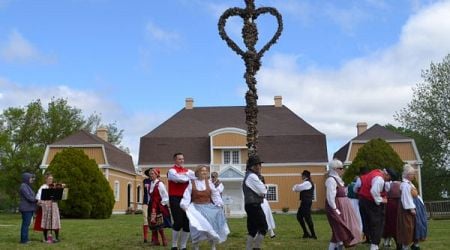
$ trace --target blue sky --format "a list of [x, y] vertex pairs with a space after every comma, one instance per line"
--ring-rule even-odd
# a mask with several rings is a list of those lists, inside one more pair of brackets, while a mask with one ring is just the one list
[[[83, 110], [86, 115], [96, 112], [101, 115], [105, 123], [116, 122], [119, 128], [125, 129], [123, 145], [130, 148], [134, 161], [138, 159], [139, 139], [183, 107], [186, 96], [194, 98], [194, 106], [228, 106], [245, 105], [244, 94], [246, 90], [243, 61], [219, 38], [217, 27], [218, 17], [229, 7], [245, 7], [244, 0], [181, 0], [159, 1], [67, 0], [28, 1], [22, 0], [0, 0], [0, 108], [23, 106], [39, 98], [46, 104], [53, 96], [67, 98], [70, 104]], [[326, 135], [329, 155], [356, 135], [356, 122], [367, 122], [369, 127], [375, 124], [396, 123], [393, 116], [411, 100], [413, 87], [421, 81], [421, 70], [428, 68], [431, 62], [440, 62], [450, 51], [450, 1], [414, 0], [351, 0], [332, 1], [310, 0], [256, 0], [256, 6], [276, 7], [283, 16], [284, 30], [278, 42], [262, 57], [262, 67], [257, 76], [258, 82], [259, 104], [272, 105], [274, 95], [283, 95], [283, 104]], [[276, 30], [275, 19], [263, 16], [256, 21], [260, 32], [260, 47]], [[234, 18], [227, 23], [226, 30], [233, 39], [240, 41], [241, 20]]]

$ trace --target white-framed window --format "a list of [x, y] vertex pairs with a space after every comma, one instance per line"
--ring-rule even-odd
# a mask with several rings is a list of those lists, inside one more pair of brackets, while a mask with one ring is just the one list
[[240, 150], [223, 150], [223, 164], [240, 164]]
[[116, 180], [114, 183], [114, 195], [115, 201], [119, 201], [120, 195], [120, 185], [119, 181]]
[[267, 184], [267, 190], [266, 199], [270, 202], [277, 202], [278, 200], [278, 186], [274, 184]]
[[136, 195], [137, 200], [137, 203], [141, 203], [141, 195], [142, 197], [141, 192], [141, 185], [138, 185], [137, 188], [137, 192], [136, 190], [137, 196]]

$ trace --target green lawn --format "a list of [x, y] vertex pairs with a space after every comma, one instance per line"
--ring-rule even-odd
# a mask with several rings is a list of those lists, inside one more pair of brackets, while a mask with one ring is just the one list
[[[149, 248], [149, 245], [142, 242], [142, 215], [114, 215], [109, 219], [101, 220], [62, 219], [61, 242], [54, 244], [48, 244], [40, 242], [42, 237], [40, 233], [30, 231], [30, 244], [24, 246], [19, 243], [21, 218], [19, 214], [0, 214], [0, 249], [106, 249], [138, 249]], [[301, 234], [294, 214], [281, 214], [275, 216], [277, 226], [276, 230], [277, 236], [273, 239], [266, 237], [263, 245], [263, 249], [327, 249], [331, 232], [324, 214], [314, 214], [313, 218], [318, 236], [318, 240], [305, 240], [300, 238]], [[421, 249], [445, 250], [450, 249], [450, 243], [448, 239], [450, 232], [450, 220], [430, 220], [429, 225], [429, 236], [427, 241], [421, 244]], [[218, 246], [218, 249], [245, 249], [246, 230], [245, 219], [229, 219], [231, 234], [226, 242]], [[361, 245], [352, 249], [368, 249], [368, 245]], [[170, 238], [170, 229], [165, 231]], [[208, 249], [206, 243], [201, 249]], [[162, 247], [152, 247], [156, 249], [165, 249]]]

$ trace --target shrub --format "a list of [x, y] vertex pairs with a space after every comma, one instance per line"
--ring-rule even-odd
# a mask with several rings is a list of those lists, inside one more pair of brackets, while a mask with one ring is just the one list
[[377, 138], [379, 139], [373, 139], [368, 142], [362, 147], [358, 151], [356, 156], [349, 168], [344, 173], [343, 179], [347, 184], [351, 182], [359, 173], [362, 167], [366, 167], [369, 171], [375, 169], [393, 168], [396, 171], [398, 176], [401, 176], [403, 169], [404, 163], [399, 156], [385, 140]]
[[69, 190], [68, 199], [64, 200], [59, 203], [60, 211], [62, 216], [70, 218], [94, 218], [98, 219], [107, 218], [111, 216], [114, 203], [114, 196], [109, 184], [98, 167], [95, 161], [89, 158], [81, 149], [68, 148], [56, 154], [49, 166], [47, 171], [51, 172], [58, 183], [65, 183]]
[[282, 210], [282, 212], [286, 213], [289, 212], [289, 207], [283, 207]]

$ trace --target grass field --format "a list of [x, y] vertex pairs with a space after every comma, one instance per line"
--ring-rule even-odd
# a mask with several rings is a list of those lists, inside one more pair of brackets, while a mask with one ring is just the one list
[[[142, 240], [142, 215], [113, 215], [110, 219], [96, 220], [62, 219], [61, 242], [54, 244], [41, 243], [42, 237], [41, 233], [30, 231], [31, 244], [23, 245], [19, 244], [21, 219], [20, 214], [0, 214], [0, 249], [124, 249], [139, 249], [150, 248], [149, 244], [144, 244]], [[276, 214], [275, 219], [277, 226], [276, 230], [277, 236], [272, 239], [268, 237], [264, 240], [263, 249], [318, 249], [322, 250], [327, 248], [331, 233], [325, 214], [314, 214], [313, 218], [318, 236], [318, 240], [302, 239], [299, 226], [294, 214]], [[450, 242], [448, 238], [450, 234], [450, 220], [430, 220], [429, 225], [429, 238], [421, 244], [421, 249], [445, 250], [450, 249]], [[218, 246], [218, 249], [245, 249], [246, 228], [245, 219], [229, 219], [228, 222], [231, 232], [227, 241]], [[368, 245], [359, 245], [352, 249], [368, 249]], [[170, 249], [167, 247], [150, 247], [154, 249]], [[203, 244], [200, 249], [208, 249], [207, 244]], [[170, 230], [166, 229], [166, 233], [170, 239]]]

